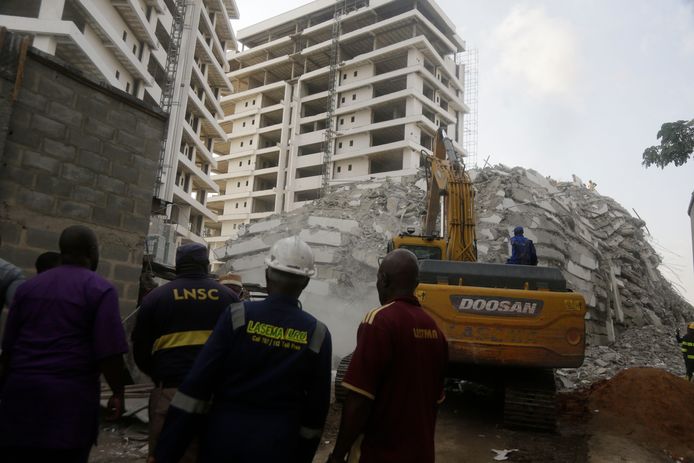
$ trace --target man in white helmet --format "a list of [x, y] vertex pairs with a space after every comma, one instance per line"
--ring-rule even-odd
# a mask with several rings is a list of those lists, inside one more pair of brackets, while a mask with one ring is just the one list
[[206, 429], [200, 439], [200, 462], [311, 462], [317, 448], [329, 406], [331, 373], [331, 336], [325, 325], [303, 310], [298, 298], [315, 272], [313, 255], [309, 246], [296, 236], [276, 241], [265, 261], [268, 296], [265, 300], [232, 304], [222, 315], [188, 376], [180, 387], [170, 406], [164, 429], [151, 462], [163, 463], [177, 462], [189, 442], [199, 429]]

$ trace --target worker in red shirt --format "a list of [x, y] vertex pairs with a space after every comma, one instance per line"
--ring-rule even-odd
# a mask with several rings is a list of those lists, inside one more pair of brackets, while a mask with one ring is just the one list
[[378, 269], [377, 288], [382, 306], [369, 312], [360, 325], [357, 334], [357, 345], [342, 385], [349, 390], [343, 409], [341, 424], [336, 444], [328, 462], [344, 462], [349, 455], [349, 462], [368, 463], [372, 462], [425, 463], [434, 461], [434, 432], [437, 408], [444, 398], [444, 377], [449, 354], [445, 337], [434, 321], [422, 308], [414, 295], [414, 291], [418, 284], [418, 264], [416, 256], [410, 251], [398, 248], [387, 255]]

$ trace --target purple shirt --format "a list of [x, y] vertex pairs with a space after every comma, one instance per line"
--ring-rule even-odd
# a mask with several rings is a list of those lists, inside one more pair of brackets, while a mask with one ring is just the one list
[[97, 435], [100, 390], [98, 361], [110, 356], [127, 352], [128, 347], [118, 308], [117, 292], [111, 284], [94, 272], [82, 267], [64, 265], [40, 274], [21, 285], [17, 290], [8, 317], [2, 344], [3, 352], [10, 355], [10, 363], [8, 373], [0, 391], [0, 446], [25, 446], [55, 448], [78, 448], [93, 445]]

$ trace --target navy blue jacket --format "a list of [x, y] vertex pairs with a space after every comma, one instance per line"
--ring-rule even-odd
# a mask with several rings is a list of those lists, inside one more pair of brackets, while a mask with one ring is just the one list
[[157, 383], [161, 383], [166, 387], [178, 387], [189, 372], [198, 354], [209, 337], [221, 314], [230, 304], [238, 301], [237, 296], [229, 289], [202, 273], [182, 274], [174, 280], [150, 292], [143, 300], [139, 310], [132, 336], [134, 358], [137, 366]]
[[521, 235], [513, 236], [510, 241], [512, 249], [512, 255], [507, 261], [508, 264], [526, 265], [537, 265], [538, 262], [535, 248], [532, 241]]
[[211, 336], [173, 400], [155, 454], [157, 463], [177, 462], [197, 430], [204, 426], [206, 430], [201, 439], [201, 462], [256, 462], [267, 461], [312, 462], [329, 407], [331, 375], [331, 338], [326, 326], [301, 309], [299, 301], [279, 295], [270, 295], [266, 300], [235, 304], [221, 316]]

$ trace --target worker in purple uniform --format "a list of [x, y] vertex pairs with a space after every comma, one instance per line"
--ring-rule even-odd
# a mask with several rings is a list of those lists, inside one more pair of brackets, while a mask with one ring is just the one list
[[50, 462], [80, 463], [87, 462], [91, 446], [95, 443], [98, 430], [100, 389], [99, 376], [103, 374], [114, 394], [109, 402], [115, 419], [123, 412], [124, 370], [123, 354], [129, 349], [120, 319], [117, 292], [113, 286], [95, 272], [99, 260], [97, 240], [93, 231], [83, 226], [71, 226], [62, 231], [59, 242], [63, 265], [46, 271], [27, 281], [18, 288], [9, 312], [2, 345], [2, 357], [0, 365], [0, 458], [3, 463]]

